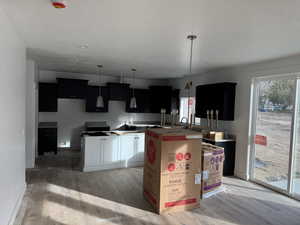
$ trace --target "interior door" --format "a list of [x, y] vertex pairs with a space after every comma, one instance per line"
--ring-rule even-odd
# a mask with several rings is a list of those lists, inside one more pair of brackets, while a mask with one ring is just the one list
[[274, 78], [260, 79], [255, 81], [255, 91], [253, 116], [253, 129], [252, 133], [254, 140], [252, 146], [253, 151], [252, 164], [252, 171], [251, 178], [256, 181], [271, 187], [280, 191], [289, 192], [291, 172], [290, 173], [291, 163], [291, 156], [293, 152], [293, 132], [294, 106], [296, 83], [294, 77], [279, 77]]

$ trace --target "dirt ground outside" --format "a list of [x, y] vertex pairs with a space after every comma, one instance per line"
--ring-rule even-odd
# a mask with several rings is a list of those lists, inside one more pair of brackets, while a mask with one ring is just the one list
[[[276, 181], [280, 181], [287, 180], [288, 174], [289, 161], [290, 141], [292, 113], [268, 112], [258, 112], [256, 130], [257, 130], [256, 134], [263, 135], [267, 137], [267, 146], [257, 145], [255, 146], [256, 150], [255, 174], [255, 178], [264, 182], [268, 183]], [[295, 170], [295, 178], [300, 178], [300, 138], [299, 138], [296, 145]], [[296, 135], [300, 136], [300, 125], [298, 125], [297, 131]]]

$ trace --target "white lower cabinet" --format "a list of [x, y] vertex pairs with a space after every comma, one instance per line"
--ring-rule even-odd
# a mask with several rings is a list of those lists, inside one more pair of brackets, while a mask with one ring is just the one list
[[142, 166], [144, 162], [144, 157], [145, 133], [133, 133], [135, 134], [114, 135], [110, 136], [100, 137], [87, 136], [83, 137], [82, 146], [82, 165], [83, 171], [91, 171], [130, 167], [137, 166]]
[[143, 133], [134, 133], [136, 134], [131, 134], [121, 135], [120, 138], [120, 142], [121, 158], [124, 167], [142, 166], [144, 161], [144, 156], [145, 134]]
[[114, 136], [100, 137], [94, 137], [88, 136], [84, 137], [83, 148], [83, 158], [82, 156], [83, 164], [83, 171], [92, 171], [109, 169], [118, 168], [120, 165], [120, 155], [119, 142], [119, 138]]

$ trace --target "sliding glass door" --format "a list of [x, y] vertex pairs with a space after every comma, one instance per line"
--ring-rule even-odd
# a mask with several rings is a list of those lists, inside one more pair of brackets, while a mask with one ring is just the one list
[[254, 81], [254, 88], [252, 118], [252, 138], [253, 136], [252, 148], [251, 179], [257, 182], [290, 195], [300, 194], [300, 119], [299, 110], [300, 106], [299, 85], [299, 81], [297, 76], [291, 76], [259, 78]]
[[297, 82], [297, 88], [295, 102], [296, 102], [295, 111], [295, 118], [294, 131], [295, 129], [294, 138], [294, 150], [292, 168], [292, 181], [291, 190], [292, 194], [296, 196], [299, 200], [300, 198], [300, 79], [298, 79]]

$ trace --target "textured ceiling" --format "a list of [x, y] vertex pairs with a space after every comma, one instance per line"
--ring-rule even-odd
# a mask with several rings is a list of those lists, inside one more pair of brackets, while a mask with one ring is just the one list
[[0, 0], [0, 5], [11, 19], [20, 35], [27, 44], [29, 56], [37, 61], [41, 69], [62, 71], [92, 73], [96, 72], [96, 64], [103, 64], [105, 73], [115, 75], [123, 73], [129, 74], [132, 67], [137, 68], [137, 76], [153, 78], [162, 78], [179, 77], [188, 73], [189, 46], [190, 42], [186, 39], [187, 35], [192, 33], [198, 35], [194, 48], [193, 74], [210, 69], [250, 63], [300, 53], [300, 1], [294, 0], [253, 0], [249, 1], [233, 0], [112, 0], [67, 0], [68, 8], [61, 10], [54, 9], [48, 0]]

